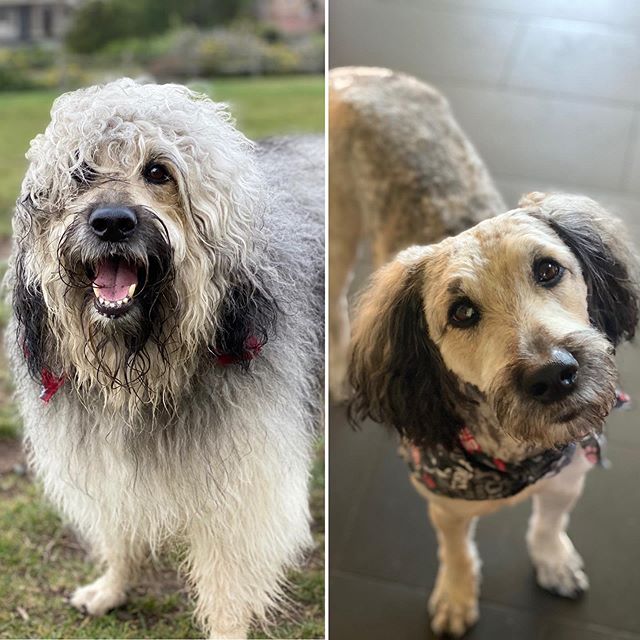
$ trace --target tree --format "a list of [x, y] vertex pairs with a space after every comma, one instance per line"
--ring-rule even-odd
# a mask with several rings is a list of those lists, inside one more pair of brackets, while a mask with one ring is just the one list
[[90, 0], [78, 8], [74, 14], [66, 40], [67, 46], [73, 51], [79, 53], [91, 53], [99, 50], [114, 40], [136, 37], [142, 37], [160, 34], [177, 24], [204, 26], [223, 24], [232, 20], [247, 6], [248, 0]]

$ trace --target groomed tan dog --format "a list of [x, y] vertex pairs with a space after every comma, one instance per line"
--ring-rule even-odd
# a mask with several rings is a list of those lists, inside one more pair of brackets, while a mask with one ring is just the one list
[[329, 281], [329, 363], [331, 396], [334, 400], [344, 398], [349, 335], [347, 295], [359, 247], [366, 242], [370, 243], [375, 267], [381, 266], [400, 250], [414, 244], [428, 244], [460, 232], [489, 217], [504, 212], [506, 208], [479, 156], [456, 122], [445, 98], [434, 89], [407, 75], [380, 68], [350, 67], [331, 70], [329, 77]]
[[533, 511], [526, 539], [540, 586], [562, 596], [574, 597], [589, 587], [581, 559], [566, 533], [569, 513], [582, 491], [585, 474], [599, 458], [603, 422], [616, 403], [616, 371], [613, 348], [635, 334], [640, 293], [637, 262], [621, 224], [587, 197], [533, 194], [524, 198], [517, 209], [480, 223], [471, 229], [434, 245], [408, 248], [378, 272], [361, 298], [355, 318], [350, 380], [356, 392], [351, 408], [357, 421], [369, 417], [395, 428], [401, 434], [415, 487], [429, 500], [429, 513], [439, 538], [441, 564], [430, 602], [433, 631], [461, 635], [478, 617], [479, 562], [473, 539], [475, 518], [533, 496]]

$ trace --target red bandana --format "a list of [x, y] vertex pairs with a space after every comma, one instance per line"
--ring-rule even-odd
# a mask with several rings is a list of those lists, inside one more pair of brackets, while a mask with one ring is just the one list
[[40, 399], [47, 404], [60, 388], [64, 382], [65, 378], [65, 373], [57, 376], [47, 369], [46, 368], [41, 371], [42, 386], [40, 395]]
[[[255, 336], [250, 336], [247, 340], [244, 353], [239, 356], [228, 354], [215, 354], [216, 363], [224, 367], [252, 360], [259, 356], [263, 345]], [[39, 398], [44, 402], [48, 403], [65, 382], [65, 374], [56, 375], [46, 368], [42, 368], [41, 375], [42, 386]], [[29, 357], [28, 356], [25, 349], [25, 357]]]
[[259, 356], [263, 346], [265, 346], [254, 336], [249, 336], [245, 344], [245, 351], [239, 356], [228, 354], [222, 354], [216, 353], [216, 363], [222, 366], [227, 366], [252, 360]]

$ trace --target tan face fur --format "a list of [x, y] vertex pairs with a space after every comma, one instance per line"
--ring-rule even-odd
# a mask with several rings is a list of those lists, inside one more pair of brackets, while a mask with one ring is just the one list
[[[561, 420], [579, 403], [593, 404], [606, 416], [606, 396], [613, 405], [612, 348], [590, 324], [587, 303], [587, 286], [582, 276], [580, 264], [569, 248], [542, 222], [523, 212], [515, 212], [502, 215], [426, 250], [423, 265], [425, 276], [423, 291], [425, 313], [431, 337], [439, 349], [445, 364], [464, 383], [471, 384], [482, 392], [494, 406], [499, 407], [497, 396], [512, 395], [515, 403], [519, 394], [517, 377], [525, 370], [542, 366], [551, 359], [553, 350], [559, 348], [580, 352], [601, 364], [600, 390], [590, 380], [580, 380], [583, 396], [554, 404], [545, 409], [549, 438], [555, 442], [566, 439], [561, 430], [568, 425], [555, 426], [555, 418]], [[449, 311], [460, 300], [469, 300], [479, 314], [479, 321], [471, 327], [461, 328], [451, 325]], [[534, 271], [535, 263], [549, 257], [565, 270], [553, 287], [544, 286], [536, 281]], [[527, 430], [526, 426], [514, 425], [514, 435]]]
[[[448, 367], [464, 380], [486, 392], [494, 382], [496, 373], [512, 363], [515, 357], [545, 356], [544, 352], [554, 343], [561, 343], [568, 333], [590, 329], [586, 298], [587, 290], [578, 261], [568, 248], [541, 222], [523, 213], [507, 213], [437, 245], [427, 251], [423, 267], [428, 275], [424, 284], [425, 309], [431, 337], [439, 348]], [[467, 297], [478, 309], [481, 321], [467, 329], [456, 328], [449, 323], [448, 312], [453, 303]], [[535, 281], [533, 272], [535, 260], [551, 257], [566, 270], [554, 288], [543, 287]]]
[[[376, 273], [370, 286], [362, 295], [355, 313], [350, 375], [355, 392], [351, 413], [358, 419], [367, 416], [395, 427], [403, 435], [419, 443], [451, 443], [451, 434], [465, 424], [483, 429], [498, 439], [547, 447], [571, 441], [588, 432], [600, 430], [615, 401], [617, 374], [613, 358], [615, 344], [633, 336], [638, 318], [638, 263], [620, 223], [587, 198], [530, 194], [520, 208], [482, 222], [467, 231], [434, 245], [408, 248]], [[557, 365], [549, 385], [547, 372]]]

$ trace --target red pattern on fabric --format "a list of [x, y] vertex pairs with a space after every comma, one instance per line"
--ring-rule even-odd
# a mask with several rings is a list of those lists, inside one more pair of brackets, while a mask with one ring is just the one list
[[467, 452], [471, 453], [476, 452], [480, 452], [481, 448], [475, 439], [473, 435], [467, 427], [463, 427], [459, 433], [459, 440], [462, 446]]
[[245, 343], [245, 350], [243, 354], [239, 356], [235, 356], [230, 354], [216, 354], [216, 363], [222, 366], [227, 366], [252, 360], [259, 356], [263, 346], [265, 346], [254, 336], [250, 336]]
[[619, 408], [631, 402], [631, 397], [623, 391], [618, 389], [615, 393], [616, 397], [616, 406]]
[[429, 474], [425, 472], [422, 477], [422, 479], [424, 483], [429, 489], [433, 489], [436, 487], [436, 483], [432, 476]]
[[583, 451], [587, 460], [592, 464], [597, 464], [600, 460], [600, 453], [598, 449], [594, 446], [588, 445], [583, 448]]
[[506, 465], [504, 461], [498, 458], [493, 458], [493, 462], [497, 469], [501, 471], [506, 471]]
[[47, 369], [46, 368], [41, 370], [42, 387], [40, 395], [40, 399], [47, 404], [57, 392], [63, 384], [66, 376], [63, 374], [57, 376]]

